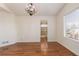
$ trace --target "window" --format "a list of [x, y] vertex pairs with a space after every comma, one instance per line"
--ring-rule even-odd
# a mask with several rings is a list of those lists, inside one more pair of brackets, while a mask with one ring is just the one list
[[64, 36], [70, 38], [77, 40], [79, 40], [79, 9], [77, 9], [68, 14], [64, 16]]

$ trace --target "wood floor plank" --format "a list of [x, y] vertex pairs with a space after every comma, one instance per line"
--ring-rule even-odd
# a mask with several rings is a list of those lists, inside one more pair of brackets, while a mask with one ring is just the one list
[[75, 54], [70, 51], [69, 50], [58, 43], [56, 42], [49, 42], [48, 45], [47, 51], [43, 52], [44, 51], [41, 51], [40, 43], [33, 43], [29, 42], [31, 43], [17, 43], [13, 45], [0, 48], [0, 55], [3, 56], [75, 56]]

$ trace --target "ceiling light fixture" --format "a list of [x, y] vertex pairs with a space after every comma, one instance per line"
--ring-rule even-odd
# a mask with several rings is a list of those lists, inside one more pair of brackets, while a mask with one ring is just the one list
[[26, 5], [25, 12], [26, 12], [31, 16], [35, 14], [36, 10], [36, 9], [33, 3], [29, 3]]

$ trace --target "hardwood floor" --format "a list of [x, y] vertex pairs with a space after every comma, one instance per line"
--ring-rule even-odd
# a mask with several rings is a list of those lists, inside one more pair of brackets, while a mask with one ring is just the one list
[[75, 56], [75, 54], [74, 54], [70, 51], [58, 43], [56, 42], [51, 42], [47, 44], [49, 45], [48, 46], [47, 51], [41, 51], [40, 44], [41, 43], [17, 43], [13, 45], [8, 46], [0, 48], [0, 55], [3, 56]]

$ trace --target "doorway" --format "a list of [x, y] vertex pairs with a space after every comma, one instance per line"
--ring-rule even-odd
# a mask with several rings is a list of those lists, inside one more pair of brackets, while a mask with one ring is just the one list
[[48, 46], [47, 41], [47, 34], [48, 30], [47, 32], [48, 28], [47, 23], [48, 25], [47, 20], [41, 20], [40, 25], [41, 31], [40, 29], [41, 35], [40, 33], [41, 39], [40, 37], [41, 43], [41, 51], [47, 51]]

